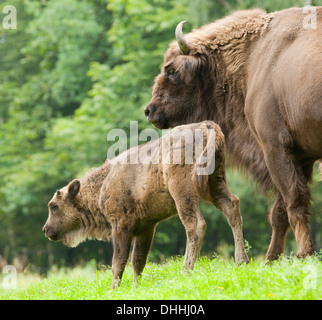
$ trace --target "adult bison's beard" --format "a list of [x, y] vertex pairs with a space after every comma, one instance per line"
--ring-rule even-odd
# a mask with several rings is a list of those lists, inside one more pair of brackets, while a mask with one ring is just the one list
[[160, 115], [156, 121], [152, 121], [148, 120], [150, 122], [157, 128], [160, 129], [168, 129], [170, 127], [169, 122], [165, 114], [164, 113], [160, 114]]

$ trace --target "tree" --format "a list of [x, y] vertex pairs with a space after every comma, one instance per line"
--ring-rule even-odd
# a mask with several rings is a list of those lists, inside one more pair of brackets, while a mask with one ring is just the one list
[[[80, 105], [91, 85], [91, 79], [86, 75], [92, 60], [102, 61], [107, 57], [109, 46], [105, 31], [111, 20], [109, 12], [105, 10], [106, 2], [99, 0], [85, 2], [60, 0], [41, 2], [28, 0], [16, 3], [18, 11], [18, 31], [7, 35], [5, 45], [6, 55], [0, 57], [4, 62], [6, 58], [10, 68], [1, 70], [0, 77], [5, 80], [0, 90], [6, 91], [5, 102], [6, 108], [2, 109], [2, 123], [0, 133], [0, 176], [1, 180], [0, 195], [2, 200], [0, 216], [1, 222], [1, 236], [0, 249], [5, 249], [11, 257], [26, 246], [26, 238], [32, 229], [35, 236], [28, 238], [27, 243], [35, 248], [44, 243], [41, 228], [45, 220], [46, 203], [49, 199], [54, 186], [65, 182], [76, 172], [55, 165], [68, 160], [68, 150], [58, 151], [55, 146], [46, 141], [52, 134], [52, 126], [58, 117], [69, 118]], [[19, 232], [20, 228], [27, 225], [29, 233]], [[104, 17], [99, 9], [106, 11]], [[12, 239], [9, 243], [6, 239]]]

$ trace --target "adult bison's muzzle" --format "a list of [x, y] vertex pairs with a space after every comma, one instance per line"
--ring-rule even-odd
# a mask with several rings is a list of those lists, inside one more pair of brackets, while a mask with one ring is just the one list
[[148, 122], [154, 123], [153, 124], [158, 122], [158, 118], [156, 114], [157, 106], [151, 103], [150, 103], [144, 108], [144, 112]]
[[160, 112], [155, 104], [150, 103], [144, 108], [144, 112], [148, 122], [152, 123], [156, 128], [161, 129], [168, 129], [169, 127], [168, 120], [164, 112]]

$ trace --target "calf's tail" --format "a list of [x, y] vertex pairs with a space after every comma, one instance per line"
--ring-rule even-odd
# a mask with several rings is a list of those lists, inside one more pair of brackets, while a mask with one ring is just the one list
[[[195, 154], [197, 158], [195, 162], [192, 174], [192, 179], [196, 190], [198, 194], [203, 200], [211, 202], [212, 201], [210, 180], [213, 175], [215, 175], [216, 169], [220, 166], [222, 161], [224, 161], [224, 157], [221, 156], [224, 155], [224, 137], [221, 131], [220, 127], [211, 121], [207, 121], [202, 124], [201, 127], [203, 134], [203, 138], [198, 142], [202, 146], [196, 146], [194, 150], [200, 149], [200, 156], [197, 151]], [[216, 155], [220, 157], [216, 159]]]

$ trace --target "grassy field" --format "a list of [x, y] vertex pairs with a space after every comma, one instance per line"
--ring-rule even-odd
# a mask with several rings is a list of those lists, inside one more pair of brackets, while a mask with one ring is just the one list
[[[64, 269], [58, 270], [53, 268], [46, 277], [29, 274], [21, 274], [17, 276], [17, 289], [5, 289], [1, 285], [0, 292], [0, 299], [30, 299], [34, 300], [45, 299], [74, 300], [85, 299], [123, 299], [152, 300], [157, 299], [161, 300], [180, 299], [187, 300], [232, 299], [236, 300], [243, 299], [277, 300], [290, 299], [322, 299], [322, 264], [316, 256], [305, 260], [299, 260], [295, 258], [283, 258], [271, 265], [267, 265], [264, 261], [253, 260], [247, 265], [235, 266], [232, 261], [226, 261], [220, 258], [210, 259], [203, 257], [196, 262], [195, 270], [189, 275], [181, 272], [183, 258], [172, 259], [163, 264], [148, 263], [143, 273], [139, 286], [133, 286], [132, 281], [133, 277], [132, 268], [128, 266], [124, 274], [121, 287], [116, 290], [110, 290], [112, 276], [111, 269], [97, 270], [93, 264], [84, 268]], [[0, 279], [2, 284], [5, 275], [2, 274]]]

